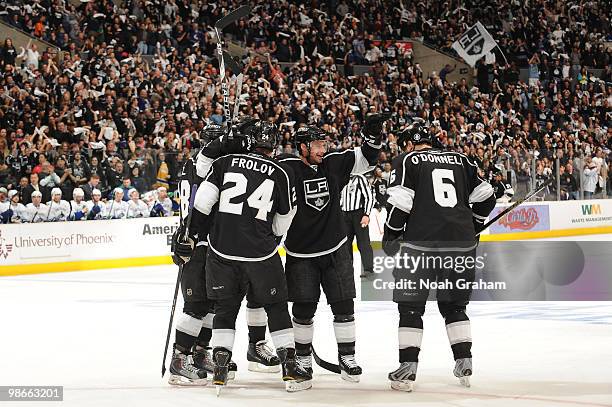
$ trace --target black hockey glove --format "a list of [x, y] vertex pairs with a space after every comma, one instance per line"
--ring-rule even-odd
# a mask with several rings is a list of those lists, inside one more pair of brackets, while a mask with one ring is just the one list
[[366, 116], [365, 120], [365, 124], [362, 130], [362, 133], [366, 141], [374, 145], [380, 144], [382, 137], [382, 133], [383, 123], [388, 120], [392, 117], [391, 113], [386, 112], [384, 113], [377, 113], [371, 114]]
[[208, 143], [202, 150], [202, 154], [207, 157], [214, 159], [230, 154], [239, 154], [251, 152], [254, 144], [252, 136], [243, 134], [237, 134], [235, 131], [230, 141], [228, 135], [225, 135]]
[[172, 240], [171, 249], [173, 262], [178, 266], [188, 263], [193, 253], [195, 246], [195, 240], [189, 236], [185, 236], [184, 232], [183, 227], [179, 227], [172, 236]]

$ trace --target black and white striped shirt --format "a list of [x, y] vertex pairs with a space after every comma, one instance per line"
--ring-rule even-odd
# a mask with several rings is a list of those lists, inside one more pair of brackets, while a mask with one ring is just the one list
[[341, 196], [341, 209], [344, 211], [353, 211], [363, 209], [365, 215], [369, 215], [374, 205], [374, 199], [372, 190], [365, 176], [358, 174], [352, 174], [349, 183], [342, 189]]

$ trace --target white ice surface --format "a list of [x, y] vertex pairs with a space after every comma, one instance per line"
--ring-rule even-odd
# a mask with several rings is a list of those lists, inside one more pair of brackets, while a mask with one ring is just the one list
[[[237, 377], [217, 399], [213, 388], [174, 388], [160, 377], [161, 360], [177, 269], [170, 266], [0, 278], [0, 366], [0, 385], [64, 385], [64, 402], [49, 405], [74, 406], [270, 406], [477, 406], [612, 406], [612, 302], [507, 302], [472, 303], [468, 309], [472, 321], [474, 372], [471, 389], [461, 388], [452, 374], [453, 362], [442, 320], [434, 303], [428, 305], [416, 390], [410, 394], [390, 390], [386, 374], [397, 367], [397, 313], [394, 304], [357, 302], [357, 357], [365, 372], [359, 385], [343, 382], [338, 376], [316, 367], [313, 390], [288, 395], [277, 374], [257, 374], [246, 371], [247, 330], [243, 311], [239, 316], [234, 357], [239, 366]], [[328, 305], [321, 303], [317, 314], [314, 344], [321, 356], [333, 362], [336, 348]], [[50, 403], [18, 402], [15, 406], [42, 406]], [[177, 316], [183, 306], [178, 303]], [[0, 406], [12, 404], [0, 401]]]

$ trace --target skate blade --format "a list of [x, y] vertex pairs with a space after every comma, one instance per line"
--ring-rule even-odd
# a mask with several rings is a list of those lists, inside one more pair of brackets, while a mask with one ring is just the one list
[[312, 388], [312, 382], [311, 380], [307, 380], [299, 382], [298, 382], [294, 380], [288, 380], [283, 383], [285, 383], [285, 387], [287, 392], [297, 392], [305, 390]]
[[464, 376], [459, 378], [460, 383], [463, 387], [470, 388], [471, 386], [470, 380], [470, 376]]
[[219, 397], [221, 392], [221, 388], [224, 386], [222, 385], [215, 384], [216, 397]]
[[191, 387], [200, 386], [207, 386], [208, 382], [207, 378], [197, 379], [195, 380], [186, 378], [186, 377], [178, 375], [170, 375], [168, 382], [170, 385], [177, 386], [186, 386], [184, 387], [193, 386]]
[[346, 381], [354, 383], [358, 383], [360, 380], [360, 375], [351, 375], [346, 372], [342, 370], [341, 373], [341, 378]]
[[263, 373], [276, 373], [280, 372], [280, 365], [267, 366], [263, 364], [256, 362], [249, 362], [248, 369], [249, 371]]
[[412, 392], [414, 389], [414, 381], [406, 380], [402, 381], [391, 381], [391, 388], [395, 390], [407, 392]]

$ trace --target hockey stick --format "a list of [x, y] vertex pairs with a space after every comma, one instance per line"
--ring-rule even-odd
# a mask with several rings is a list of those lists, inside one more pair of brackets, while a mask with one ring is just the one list
[[338, 374], [342, 373], [341, 372], [339, 365], [328, 362], [320, 358], [316, 352], [314, 348], [311, 344], [311, 348], [315, 362], [321, 367], [331, 372]]
[[[523, 203], [527, 201], [547, 187], [552, 184], [555, 179], [556, 178], [552, 177], [546, 181], [533, 191], [523, 198], [518, 200], [512, 205], [507, 208], [501, 212], [483, 226], [483, 231], [485, 230], [502, 217], [515, 208]], [[314, 346], [311, 346], [312, 351], [315, 362], [321, 367], [329, 371], [337, 374], [341, 373], [339, 365], [324, 360], [319, 357], [314, 348]], [[476, 236], [480, 235], [480, 231]]]
[[530, 193], [523, 198], [518, 200], [513, 204], [505, 209], [485, 224], [481, 232], [477, 233], [477, 236], [481, 234], [485, 230], [505, 215], [518, 206], [527, 201], [537, 194], [550, 185], [555, 181], [555, 177], [551, 177]]
[[[223, 98], [224, 119], [228, 122], [231, 118], [231, 114], [229, 104], [229, 89], [226, 81], [225, 64], [225, 56], [230, 56], [223, 51], [223, 43], [221, 33], [225, 27], [226, 27], [237, 20], [246, 16], [250, 13], [251, 9], [250, 7], [245, 5], [234, 10], [217, 21], [214, 26], [215, 33], [217, 41], [217, 51], [219, 62], [219, 73]], [[233, 137], [230, 126], [228, 126], [229, 131], [228, 138], [232, 139]], [[231, 57], [227, 60], [231, 60], [230, 64], [234, 62]], [[238, 71], [235, 72], [237, 76]]]

